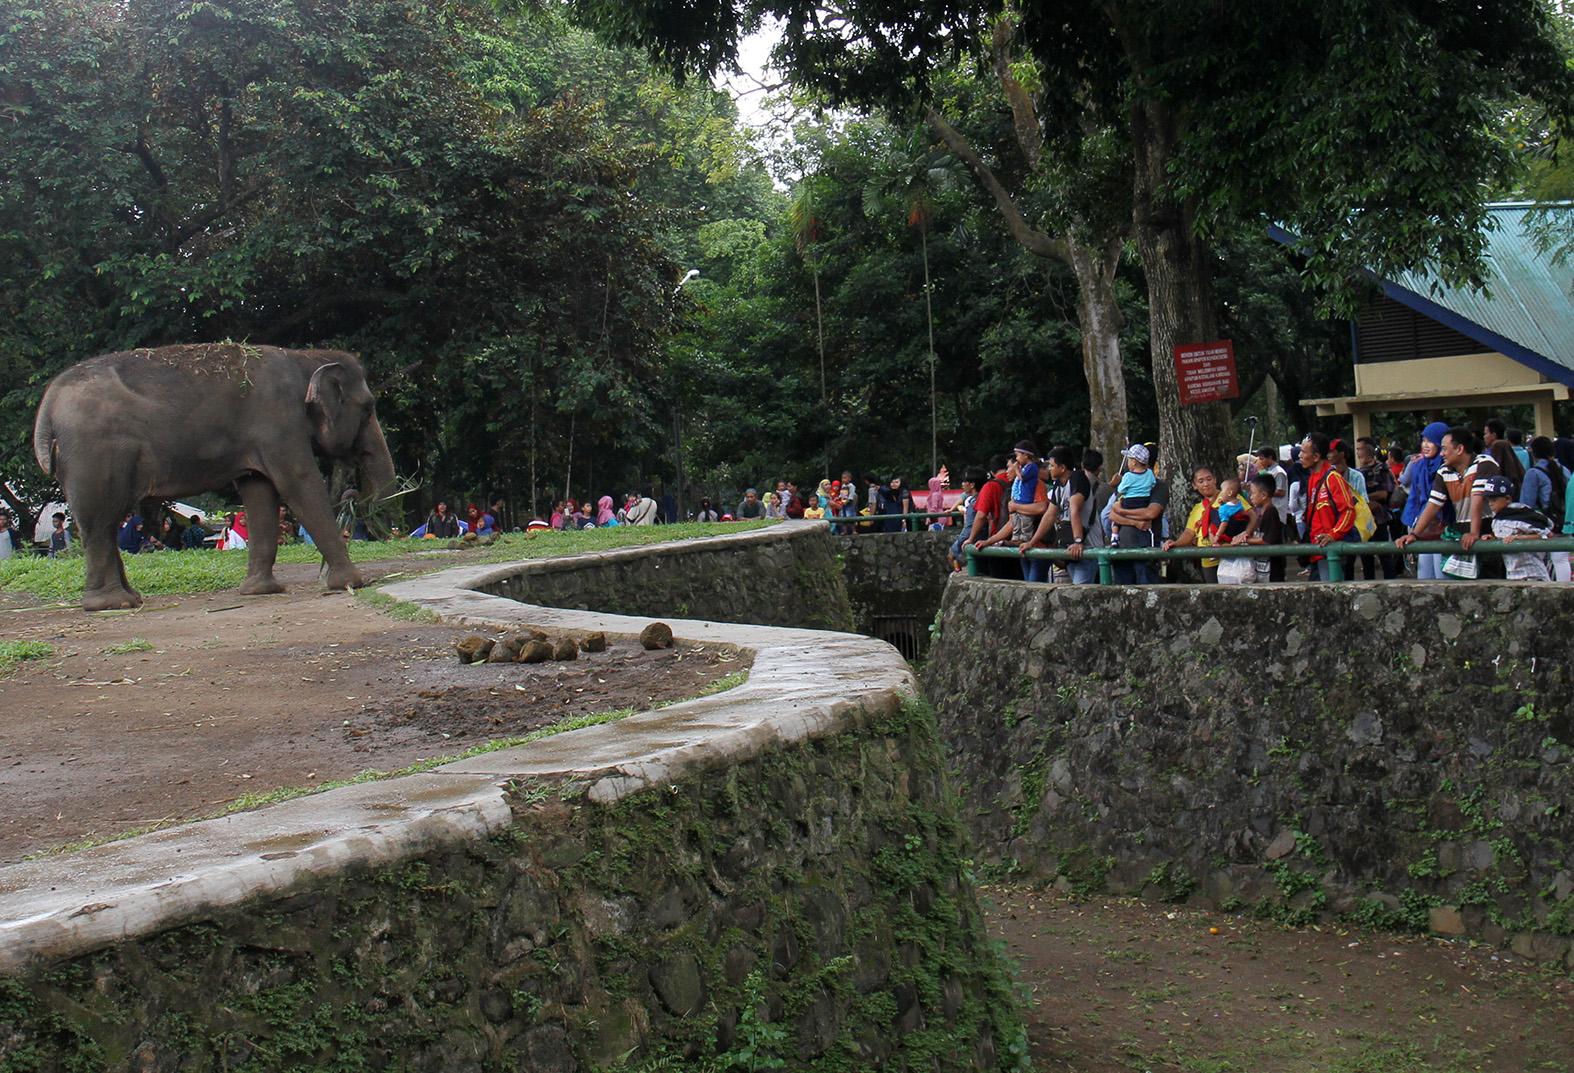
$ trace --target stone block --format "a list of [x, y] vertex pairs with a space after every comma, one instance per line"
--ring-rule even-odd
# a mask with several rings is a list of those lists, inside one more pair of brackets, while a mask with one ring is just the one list
[[1269, 860], [1279, 860], [1289, 855], [1295, 850], [1297, 837], [1295, 832], [1286, 828], [1278, 831], [1264, 850], [1264, 857]]
[[693, 1016], [704, 1007], [707, 990], [703, 981], [698, 960], [691, 952], [684, 950], [672, 953], [650, 968], [649, 976], [652, 986], [663, 1006], [673, 1015], [684, 1018]]
[[1428, 926], [1431, 931], [1438, 934], [1452, 936], [1462, 936], [1466, 934], [1466, 926], [1458, 908], [1454, 906], [1433, 906], [1428, 911]]
[[841, 1027], [841, 1012], [834, 996], [823, 987], [814, 992], [798, 1016], [795, 1032], [799, 1058], [816, 1058], [824, 1054], [835, 1043]]
[[1564, 960], [1569, 951], [1570, 943], [1567, 937], [1541, 932], [1523, 932], [1514, 936], [1510, 948], [1518, 956], [1540, 963], [1554, 964]]

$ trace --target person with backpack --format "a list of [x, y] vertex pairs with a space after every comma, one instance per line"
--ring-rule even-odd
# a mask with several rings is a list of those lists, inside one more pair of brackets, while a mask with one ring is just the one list
[[[1549, 517], [1552, 521], [1555, 530], [1563, 530], [1568, 505], [1567, 488], [1570, 475], [1554, 456], [1554, 444], [1549, 437], [1539, 436], [1532, 439], [1529, 448], [1532, 464], [1526, 471], [1521, 488], [1520, 500], [1525, 505]], [[1571, 572], [1568, 552], [1552, 552], [1551, 556], [1555, 580], [1570, 581]]]

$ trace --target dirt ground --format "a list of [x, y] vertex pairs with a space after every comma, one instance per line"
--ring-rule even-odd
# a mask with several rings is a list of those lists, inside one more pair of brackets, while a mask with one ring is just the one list
[[[82, 839], [212, 815], [246, 795], [346, 778], [367, 770], [396, 771], [420, 760], [459, 753], [490, 740], [513, 738], [571, 716], [650, 706], [697, 695], [711, 682], [747, 668], [747, 658], [712, 645], [645, 652], [636, 642], [613, 643], [607, 651], [564, 663], [461, 665], [451, 646], [470, 630], [400, 621], [344, 593], [322, 594], [315, 565], [279, 564], [277, 574], [291, 589], [282, 595], [243, 597], [232, 591], [180, 596], [151, 596], [137, 612], [87, 614], [76, 607], [39, 606], [25, 594], [0, 593], [0, 638], [51, 644], [53, 658], [23, 661], [0, 688], [0, 863]], [[408, 563], [360, 563], [370, 579], [385, 577]]]
[[1002, 884], [982, 890], [993, 933], [1017, 964], [1021, 988], [1029, 995], [1029, 1032], [1035, 1069], [1043, 1073], [1412, 1073], [1568, 1071], [1574, 1068], [1574, 984], [1568, 976], [1535, 967], [1508, 952], [1462, 941], [1334, 928], [1293, 929], [1245, 917], [1127, 899], [1089, 898]]

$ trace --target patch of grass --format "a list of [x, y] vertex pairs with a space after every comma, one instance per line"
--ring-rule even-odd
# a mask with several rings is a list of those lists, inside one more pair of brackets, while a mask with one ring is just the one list
[[[546, 531], [535, 534], [507, 534], [490, 546], [446, 552], [448, 542], [402, 539], [379, 542], [357, 541], [349, 543], [351, 560], [357, 562], [382, 560], [431, 551], [430, 565], [411, 575], [461, 564], [479, 564], [545, 558], [670, 541], [732, 534], [764, 527], [765, 522], [628, 526], [569, 532]], [[182, 594], [237, 588], [246, 575], [247, 551], [208, 551], [166, 551], [123, 556], [131, 586], [146, 595]], [[48, 601], [78, 604], [82, 598], [84, 562], [81, 558], [50, 558], [20, 555], [0, 562], [0, 589], [26, 591]], [[292, 543], [279, 548], [279, 563], [322, 563], [317, 547]]]
[[19, 641], [0, 641], [0, 678], [4, 678], [13, 672], [21, 661], [27, 660], [46, 659], [54, 655], [53, 646], [43, 642]]
[[440, 616], [435, 612], [415, 604], [397, 600], [376, 589], [362, 589], [355, 593], [357, 599], [391, 617], [412, 622], [431, 623], [440, 621]]
[[726, 691], [743, 684], [748, 678], [748, 671], [744, 670], [731, 673], [702, 687], [696, 696], [701, 697], [708, 696]]
[[1450, 1062], [1446, 1065], [1439, 1065], [1417, 1046], [1410, 1044], [1368, 1044], [1359, 1050], [1328, 1055], [1327, 1065], [1320, 1064], [1310, 1067], [1318, 1073], [1462, 1073], [1469, 1067]]
[[156, 651], [155, 645], [144, 637], [135, 637], [127, 641], [111, 645], [103, 649], [105, 654], [121, 655], [139, 651]]

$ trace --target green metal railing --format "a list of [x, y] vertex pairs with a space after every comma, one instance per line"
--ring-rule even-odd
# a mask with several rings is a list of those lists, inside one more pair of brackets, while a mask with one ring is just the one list
[[937, 518], [951, 519], [961, 525], [962, 515], [958, 510], [881, 515], [864, 515], [860, 514], [847, 516], [827, 515], [822, 520], [838, 525], [855, 525], [867, 523], [881, 523], [889, 521], [920, 522]]
[[[1112, 584], [1112, 565], [1116, 562], [1192, 559], [1257, 558], [1317, 556], [1328, 558], [1330, 581], [1346, 581], [1344, 561], [1353, 557], [1420, 554], [1512, 554], [1574, 550], [1574, 537], [1564, 536], [1535, 541], [1478, 540], [1467, 553], [1457, 541], [1416, 541], [1401, 549], [1393, 542], [1333, 542], [1325, 546], [1310, 543], [1270, 545], [1227, 545], [1207, 547], [1185, 546], [1166, 551], [1159, 548], [1086, 548], [1080, 560], [1098, 562], [1100, 584]], [[979, 576], [978, 558], [1001, 558], [1020, 559], [1024, 555], [1017, 548], [996, 546], [981, 548], [967, 545], [964, 550], [967, 560], [967, 574], [972, 577]], [[1077, 561], [1067, 550], [1035, 548], [1025, 553], [1027, 557], [1063, 562]]]

